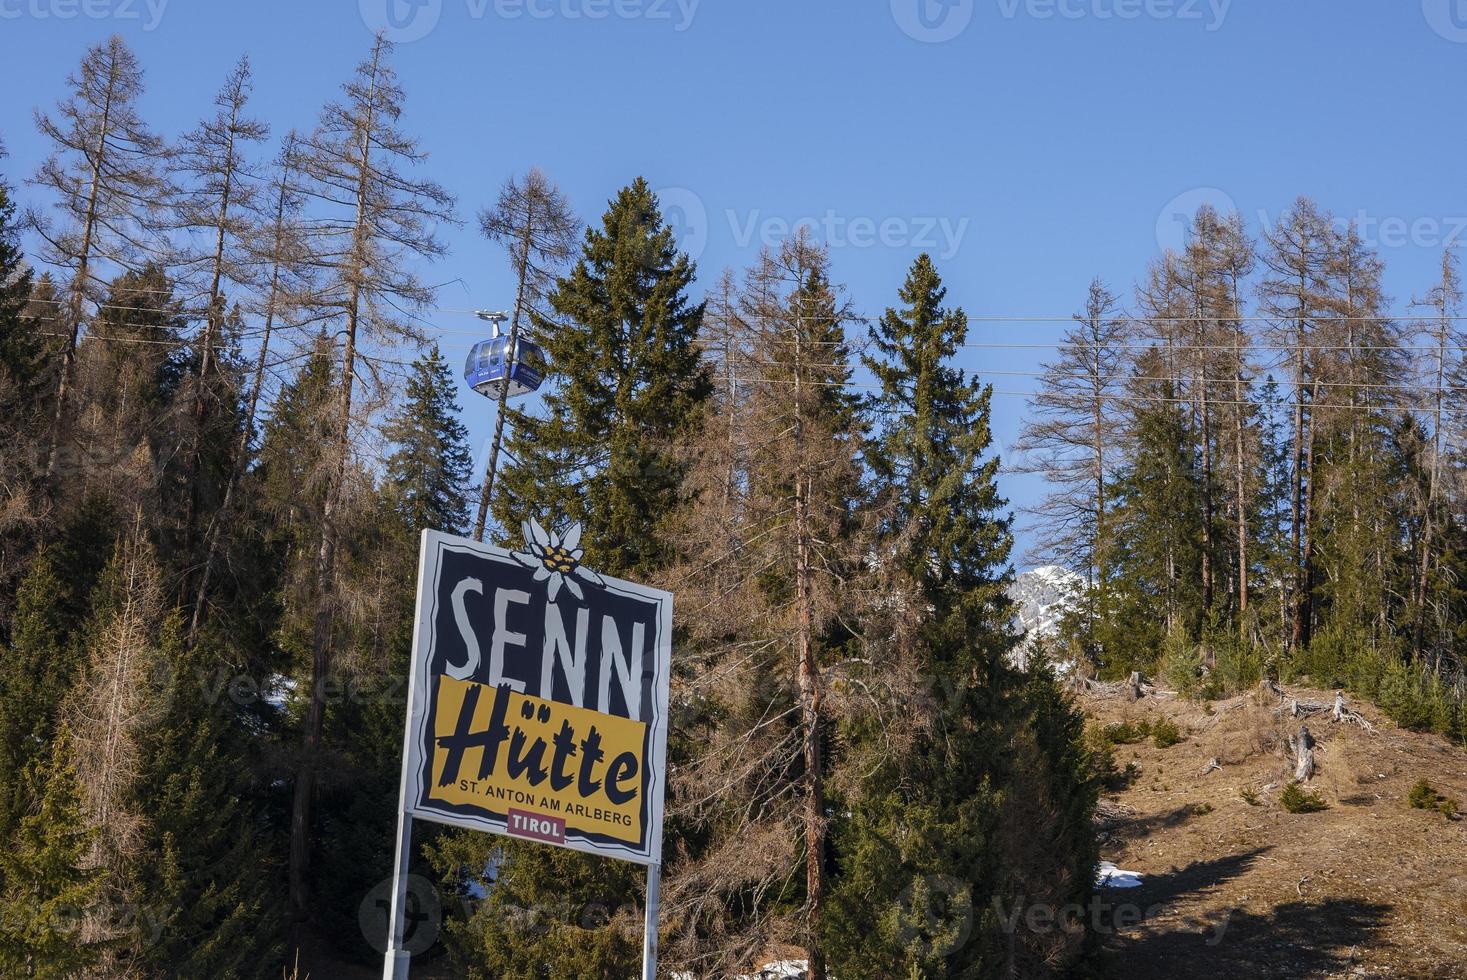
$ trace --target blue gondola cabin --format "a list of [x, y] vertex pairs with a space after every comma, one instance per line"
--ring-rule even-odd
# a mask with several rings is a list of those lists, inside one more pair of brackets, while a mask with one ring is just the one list
[[509, 397], [516, 397], [536, 391], [542, 383], [546, 367], [545, 355], [539, 346], [522, 338], [518, 339], [516, 352], [510, 353], [510, 337], [501, 335], [475, 344], [469, 353], [465, 367], [465, 380], [476, 392], [489, 398], [498, 399], [501, 382], [507, 382]]

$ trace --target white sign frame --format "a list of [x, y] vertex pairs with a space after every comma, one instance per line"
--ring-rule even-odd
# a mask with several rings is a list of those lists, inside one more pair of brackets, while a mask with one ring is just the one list
[[[460, 815], [420, 806], [423, 796], [422, 775], [425, 759], [422, 750], [432, 736], [426, 731], [431, 684], [425, 675], [435, 650], [442, 557], [446, 551], [458, 551], [518, 569], [522, 567], [508, 550], [436, 531], [424, 531], [421, 542], [413, 647], [408, 689], [408, 716], [405, 728], [401, 803], [405, 814], [416, 818], [521, 839], [534, 839], [509, 833], [506, 820]], [[653, 660], [652, 710], [649, 722], [646, 846], [642, 848], [586, 840], [567, 830], [565, 842], [548, 844], [585, 853], [648, 865], [660, 865], [666, 781], [666, 760], [672, 642], [672, 593], [607, 576], [599, 576], [608, 591], [657, 605], [658, 630], [646, 650]]]
[[[426, 529], [421, 537], [413, 642], [409, 678], [391, 908], [383, 976], [388, 980], [407, 980], [411, 955], [404, 949], [405, 906], [412, 823], [416, 818], [646, 865], [648, 878], [643, 951], [643, 979], [654, 980], [656, 972], [662, 837], [665, 794], [672, 642], [672, 593], [593, 573], [585, 576], [598, 587], [657, 606], [657, 635], [647, 649], [653, 659], [652, 706], [645, 766], [648, 772], [644, 798], [646, 803], [645, 846], [639, 849], [616, 843], [590, 841], [567, 832], [563, 842], [553, 842], [508, 832], [507, 818], [455, 814], [421, 806], [429, 697], [432, 685], [426, 674], [436, 649], [437, 607], [443, 555], [451, 549], [523, 570], [526, 563], [513, 552], [462, 537]], [[546, 534], [540, 526], [527, 521], [527, 538], [531, 524], [537, 536]], [[580, 536], [578, 527], [561, 537]], [[574, 593], [587, 586], [577, 585], [570, 590]]]

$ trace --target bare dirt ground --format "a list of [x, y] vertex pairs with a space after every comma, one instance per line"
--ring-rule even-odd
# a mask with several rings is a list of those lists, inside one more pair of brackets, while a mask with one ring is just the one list
[[[1309, 784], [1329, 806], [1323, 812], [1290, 814], [1278, 802], [1294, 771], [1285, 745], [1301, 724], [1277, 700], [1258, 692], [1205, 706], [1164, 696], [1086, 694], [1082, 700], [1095, 725], [1171, 718], [1186, 736], [1184, 742], [1161, 750], [1150, 740], [1114, 748], [1118, 769], [1134, 762], [1140, 770], [1126, 789], [1104, 796], [1102, 858], [1145, 875], [1142, 887], [1103, 892], [1118, 916], [1108, 948], [1116, 976], [1134, 980], [1372, 977], [1467, 979], [1467, 820], [1449, 821], [1439, 813], [1410, 808], [1406, 795], [1422, 776], [1467, 807], [1467, 751], [1434, 736], [1399, 730], [1370, 705], [1350, 702], [1377, 730], [1332, 722], [1327, 711], [1303, 720], [1317, 740], [1317, 773]], [[1332, 704], [1333, 692], [1286, 688], [1288, 697]], [[1203, 773], [1214, 759], [1222, 768]]]

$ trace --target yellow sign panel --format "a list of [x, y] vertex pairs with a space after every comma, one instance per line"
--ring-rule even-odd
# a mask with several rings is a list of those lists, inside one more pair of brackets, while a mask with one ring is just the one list
[[522, 834], [552, 841], [566, 833], [595, 834], [637, 846], [642, 840], [647, 811], [643, 793], [648, 744], [647, 723], [518, 693], [508, 685], [493, 686], [439, 675], [432, 678], [436, 703], [429, 784], [425, 789], [428, 800], [509, 814], [511, 833], [519, 823], [527, 828]]

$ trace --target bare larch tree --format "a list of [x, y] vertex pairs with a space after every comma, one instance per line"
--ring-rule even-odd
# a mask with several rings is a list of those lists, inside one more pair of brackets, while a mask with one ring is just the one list
[[360, 383], [367, 407], [381, 402], [385, 383], [375, 351], [423, 339], [410, 318], [432, 301], [433, 292], [413, 271], [414, 260], [435, 258], [445, 250], [435, 233], [435, 224], [453, 222], [453, 197], [438, 184], [407, 173], [427, 158], [416, 141], [397, 128], [405, 96], [389, 63], [391, 45], [379, 34], [368, 56], [344, 87], [345, 98], [325, 107], [318, 127], [302, 145], [300, 167], [313, 211], [306, 230], [309, 250], [320, 267], [320, 283], [309, 302], [329, 313], [338, 327], [340, 358], [339, 387], [325, 455], [324, 499], [314, 574], [314, 616], [310, 678], [303, 744], [297, 768], [292, 811], [289, 868], [290, 917], [298, 929], [309, 913], [308, 872], [317, 759], [325, 720], [327, 678], [331, 674], [336, 612], [336, 561], [339, 538], [338, 519], [347, 503], [349, 462], [354, 442], [367, 420], [354, 417], [354, 393]]
[[55, 116], [38, 111], [34, 121], [53, 148], [30, 182], [54, 193], [62, 222], [55, 228], [39, 211], [28, 212], [28, 223], [43, 242], [41, 258], [68, 275], [64, 340], [45, 470], [48, 481], [54, 476], [75, 372], [77, 346], [89, 305], [100, 299], [110, 271], [136, 267], [139, 256], [158, 253], [154, 239], [169, 193], [160, 169], [168, 154], [167, 147], [143, 122], [136, 108], [143, 89], [143, 73], [134, 55], [118, 34], [89, 49], [76, 73], [67, 80], [72, 94], [56, 106]]
[[1105, 519], [1109, 506], [1110, 479], [1119, 454], [1118, 400], [1123, 394], [1129, 330], [1116, 298], [1098, 278], [1090, 284], [1084, 311], [1074, 317], [1074, 325], [1062, 336], [1055, 361], [1044, 364], [1036, 394], [1030, 399], [1031, 411], [1013, 449], [1023, 457], [1018, 469], [1042, 475], [1052, 488], [1043, 501], [1029, 511], [1038, 526], [1037, 548], [1063, 564], [1086, 571], [1087, 582], [1099, 589], [1106, 581]]
[[298, 187], [299, 137], [293, 130], [285, 137], [268, 185], [266, 209], [271, 213], [265, 228], [256, 227], [256, 237], [250, 244], [250, 260], [263, 280], [263, 291], [257, 310], [261, 320], [253, 370], [245, 398], [245, 415], [219, 507], [212, 513], [205, 535], [206, 540], [187, 638], [192, 646], [204, 621], [210, 584], [222, 532], [233, 509], [238, 487], [250, 460], [250, 450], [272, 351], [272, 343], [282, 319], [299, 309], [302, 298], [311, 295], [313, 267], [307, 255], [301, 224], [302, 195]]
[[[201, 502], [201, 459], [206, 433], [218, 406], [213, 375], [217, 373], [217, 352], [225, 327], [227, 295], [232, 289], [238, 293], [257, 285], [257, 267], [250, 247], [258, 238], [260, 186], [250, 153], [269, 134], [267, 125], [246, 115], [253, 82], [248, 58], [240, 58], [213, 101], [217, 112], [180, 138], [175, 151], [175, 171], [183, 177], [177, 198], [176, 227], [187, 237], [173, 275], [181, 282], [198, 284], [204, 325], [196, 340], [196, 375], [191, 379], [192, 393], [184, 456], [185, 499], [181, 540], [186, 554], [192, 557]], [[183, 596], [191, 595], [185, 580]]]
[[[521, 179], [510, 178], [504, 185], [495, 206], [480, 211], [479, 220], [482, 235], [506, 248], [517, 284], [508, 337], [509, 356], [516, 356], [523, 329], [522, 320], [532, 309], [539, 310], [554, 280], [574, 253], [580, 225], [563, 193], [537, 168], [533, 168]], [[474, 528], [474, 538], [482, 542], [502, 443], [508, 405], [509, 377], [504, 377], [497, 394], [496, 420]]]

